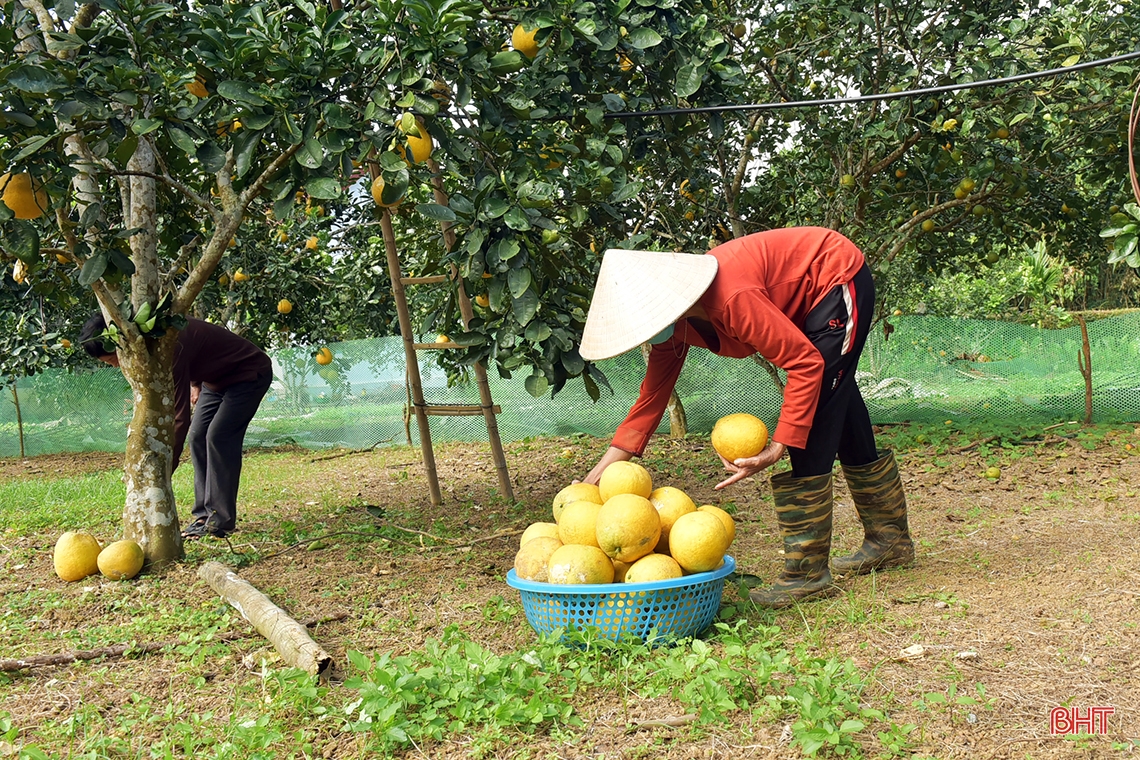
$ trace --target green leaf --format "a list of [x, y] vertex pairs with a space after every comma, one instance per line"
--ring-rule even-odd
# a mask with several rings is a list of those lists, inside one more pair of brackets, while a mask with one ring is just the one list
[[126, 165], [135, 152], [138, 145], [138, 137], [132, 134], [130, 134], [120, 142], [116, 148], [113, 155], [117, 162], [121, 165]]
[[239, 132], [233, 139], [233, 145], [235, 156], [235, 172], [237, 177], [245, 177], [252, 165], [261, 136], [260, 132], [247, 129]]
[[678, 97], [686, 98], [697, 92], [701, 87], [703, 76], [702, 67], [699, 61], [695, 63], [691, 61], [681, 67], [677, 74], [675, 90]]
[[600, 390], [598, 386], [588, 373], [587, 375], [583, 375], [583, 383], [589, 397], [596, 403], [600, 398]]
[[865, 728], [865, 723], [862, 721], [854, 719], [847, 719], [849, 720], [844, 720], [839, 729], [840, 733], [857, 733]]
[[283, 127], [287, 138], [288, 138], [290, 145], [295, 145], [300, 143], [303, 139], [303, 135], [294, 118], [291, 114], [283, 114]]
[[497, 76], [504, 76], [517, 72], [526, 66], [526, 60], [518, 51], [512, 50], [499, 52], [491, 58], [489, 62], [491, 73]]
[[494, 196], [490, 196], [484, 201], [481, 208], [481, 218], [485, 220], [495, 219], [504, 215], [510, 207], [509, 202], [502, 198]]
[[317, 177], [309, 180], [305, 183], [305, 189], [308, 194], [316, 199], [325, 199], [329, 200], [339, 198], [343, 192], [340, 184], [335, 178], [329, 177]]
[[144, 135], [159, 129], [163, 124], [162, 120], [156, 119], [136, 119], [131, 125], [131, 130], [138, 136]]
[[535, 374], [527, 377], [524, 383], [526, 389], [533, 397], [538, 398], [544, 396], [548, 388], [548, 382], [545, 376], [539, 374]]
[[1122, 235], [1115, 240], [1113, 249], [1108, 258], [1108, 263], [1113, 264], [1126, 259], [1138, 251], [1138, 237], [1135, 235]]
[[172, 143], [188, 155], [194, 155], [197, 150], [197, 146], [188, 133], [178, 127], [168, 126], [167, 133]]
[[518, 298], [522, 296], [530, 285], [532, 281], [532, 275], [530, 270], [526, 268], [512, 269], [508, 271], [507, 276], [508, 287], [513, 297]]
[[446, 206], [434, 203], [422, 203], [416, 205], [416, 210], [433, 219], [440, 221], [456, 221], [456, 215], [451, 209]]
[[534, 320], [528, 324], [524, 333], [524, 337], [529, 341], [536, 343], [540, 343], [550, 337], [552, 333], [550, 327], [540, 320]]
[[226, 158], [225, 154], [215, 142], [208, 141], [199, 146], [195, 154], [197, 158], [207, 172], [212, 173], [219, 171], [224, 167]]
[[38, 231], [32, 223], [22, 220], [15, 220], [8, 230], [3, 242], [5, 249], [25, 263], [30, 265], [35, 263], [39, 260], [40, 240]]
[[404, 158], [394, 151], [387, 151], [380, 154], [378, 159], [381, 169], [387, 172], [394, 172], [406, 169], [407, 163]]
[[585, 363], [576, 349], [563, 352], [561, 356], [561, 362], [567, 374], [571, 376], [576, 376], [582, 373], [585, 367]]
[[647, 49], [655, 46], [661, 43], [663, 39], [661, 35], [653, 29], [644, 27], [639, 27], [629, 31], [627, 42], [634, 47], [640, 49]]
[[504, 217], [504, 221], [507, 227], [513, 230], [520, 231], [530, 230], [531, 225], [525, 211], [520, 206], [511, 206]]
[[64, 83], [48, 70], [38, 66], [23, 64], [7, 74], [7, 84], [21, 91], [38, 94], [45, 94]]
[[294, 156], [297, 163], [306, 168], [313, 170], [320, 168], [323, 164], [325, 159], [324, 151], [323, 147], [316, 138], [309, 138]]
[[529, 289], [519, 296], [512, 299], [512, 312], [517, 322], [521, 325], [526, 325], [532, 320], [536, 313], [539, 305], [537, 295], [533, 289]]
[[266, 101], [259, 95], [251, 91], [248, 84], [240, 81], [226, 80], [217, 84], [217, 94], [227, 100], [243, 105], [252, 107], [266, 105]]
[[44, 136], [30, 138], [20, 144], [24, 146], [11, 160], [12, 163], [18, 162], [34, 154], [42, 147], [56, 137], [55, 133]]
[[108, 255], [104, 252], [99, 252], [89, 257], [82, 267], [78, 280], [80, 285], [85, 287], [89, 286], [101, 277], [107, 268], [108, 262]]

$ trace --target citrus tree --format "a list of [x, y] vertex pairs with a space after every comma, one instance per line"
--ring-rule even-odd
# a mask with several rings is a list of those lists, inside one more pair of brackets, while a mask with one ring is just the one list
[[137, 402], [126, 445], [126, 535], [140, 542], [152, 563], [179, 558], [181, 549], [170, 479], [173, 438], [172, 354], [181, 325], [256, 208], [259, 226], [269, 210], [286, 217], [299, 190], [316, 199], [341, 197], [354, 158], [388, 142], [392, 133], [371, 121], [369, 94], [384, 78], [393, 51], [384, 45], [360, 45], [378, 9], [351, 14], [315, 5], [172, 4], [148, 2], [46, 5], [36, 1], [4, 6], [6, 35], [1, 35], [5, 107], [0, 117], [9, 140], [0, 156], [15, 190], [0, 207], [6, 251], [21, 260], [34, 280], [61, 258], [73, 263], [70, 275], [92, 290], [112, 326], [107, 337], [117, 349]]
[[[164, 3], [130, 0], [85, 5], [26, 0], [0, 8], [4, 195], [0, 219], [6, 255], [19, 259], [32, 283], [48, 283], [54, 267], [91, 290], [107, 316], [137, 402], [127, 451], [127, 530], [157, 562], [180, 554], [169, 475], [172, 438], [171, 354], [184, 317], [211, 315], [271, 345], [349, 335], [348, 322], [391, 330], [381, 229], [390, 228], [401, 257], [416, 274], [459, 272], [477, 317], [453, 337], [464, 349], [443, 354], [454, 375], [476, 360], [524, 377], [534, 395], [557, 391], [576, 376], [596, 398], [606, 378], [576, 352], [600, 255], [616, 244], [700, 252], [719, 240], [784, 224], [826, 224], [848, 233], [868, 251], [886, 291], [949, 267], [982, 268], [992, 241], [1062, 241], [1090, 263], [1104, 262], [1101, 210], [1125, 190], [1121, 131], [1135, 67], [892, 101], [761, 111], [732, 110], [736, 105], [911, 90], [1065, 65], [1134, 48], [1138, 21], [1115, 4], [1083, 0], [1064, 6], [1006, 3], [979, 13], [972, 3], [907, 3], [864, 10], [836, 2], [785, 5], [709, 0], [618, 0], [612, 3], [552, 0], [497, 7], [464, 0], [415, 0], [337, 8], [307, 3]], [[454, 291], [419, 308], [421, 330], [449, 330], [460, 322]], [[718, 113], [685, 113], [698, 106], [729, 106]]]

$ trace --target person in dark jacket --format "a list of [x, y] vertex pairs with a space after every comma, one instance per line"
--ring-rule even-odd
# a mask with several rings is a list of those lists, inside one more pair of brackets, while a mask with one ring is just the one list
[[[195, 539], [207, 535], [223, 538], [236, 528], [237, 504], [244, 435], [272, 381], [272, 365], [269, 356], [253, 343], [217, 325], [191, 318], [180, 332], [174, 354], [173, 372], [175, 389], [175, 429], [172, 469], [177, 469], [187, 438], [194, 471], [195, 499], [189, 523], [181, 533], [185, 539]], [[95, 314], [84, 324], [79, 340], [88, 354], [112, 366], [119, 367], [117, 352], [108, 351], [102, 337], [107, 325], [102, 314]]]

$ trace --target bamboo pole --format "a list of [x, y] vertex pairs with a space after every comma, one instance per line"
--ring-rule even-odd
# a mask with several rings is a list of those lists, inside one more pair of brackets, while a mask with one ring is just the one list
[[1085, 382], [1085, 414], [1084, 421], [1087, 425], [1092, 423], [1092, 395], [1093, 391], [1091, 359], [1091, 350], [1086, 321], [1082, 315], [1077, 315], [1077, 319], [1080, 326], [1082, 338], [1082, 348], [1078, 355], [1078, 365]]
[[411, 391], [413, 409], [415, 413], [427, 478], [431, 503], [435, 505], [441, 504], [442, 500], [428, 419], [426, 413], [420, 372], [405, 291], [401, 279], [401, 272], [389, 208], [382, 209], [381, 224], [394, 300], [396, 305], [407, 365], [407, 376]]
[[[507, 501], [514, 501], [513, 489], [497, 423], [496, 411], [493, 402], [484, 365], [479, 361], [472, 366], [479, 391], [481, 405], [500, 487]], [[434, 199], [440, 206], [448, 206], [449, 197], [443, 187], [438, 163], [430, 157], [427, 162], [431, 178]], [[458, 280], [458, 294], [461, 313], [465, 328], [474, 317], [472, 306], [456, 267], [452, 264], [451, 273], [452, 277]], [[441, 228], [447, 250], [451, 251], [455, 242], [455, 235], [450, 222], [441, 221]]]

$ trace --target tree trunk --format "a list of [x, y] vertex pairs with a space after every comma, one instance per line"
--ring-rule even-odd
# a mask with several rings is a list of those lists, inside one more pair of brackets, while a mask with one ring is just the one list
[[172, 367], [178, 332], [172, 329], [159, 340], [139, 338], [137, 344], [119, 352], [124, 373], [133, 391], [134, 411], [128, 432], [124, 471], [127, 491], [124, 512], [125, 537], [137, 541], [144, 550], [148, 569], [159, 570], [184, 556], [171, 478], [174, 435], [175, 395]]
[[17, 390], [16, 379], [12, 378], [11, 389], [15, 408], [18, 430], [20, 457], [25, 458], [25, 448], [24, 431], [22, 423], [22, 417]]

